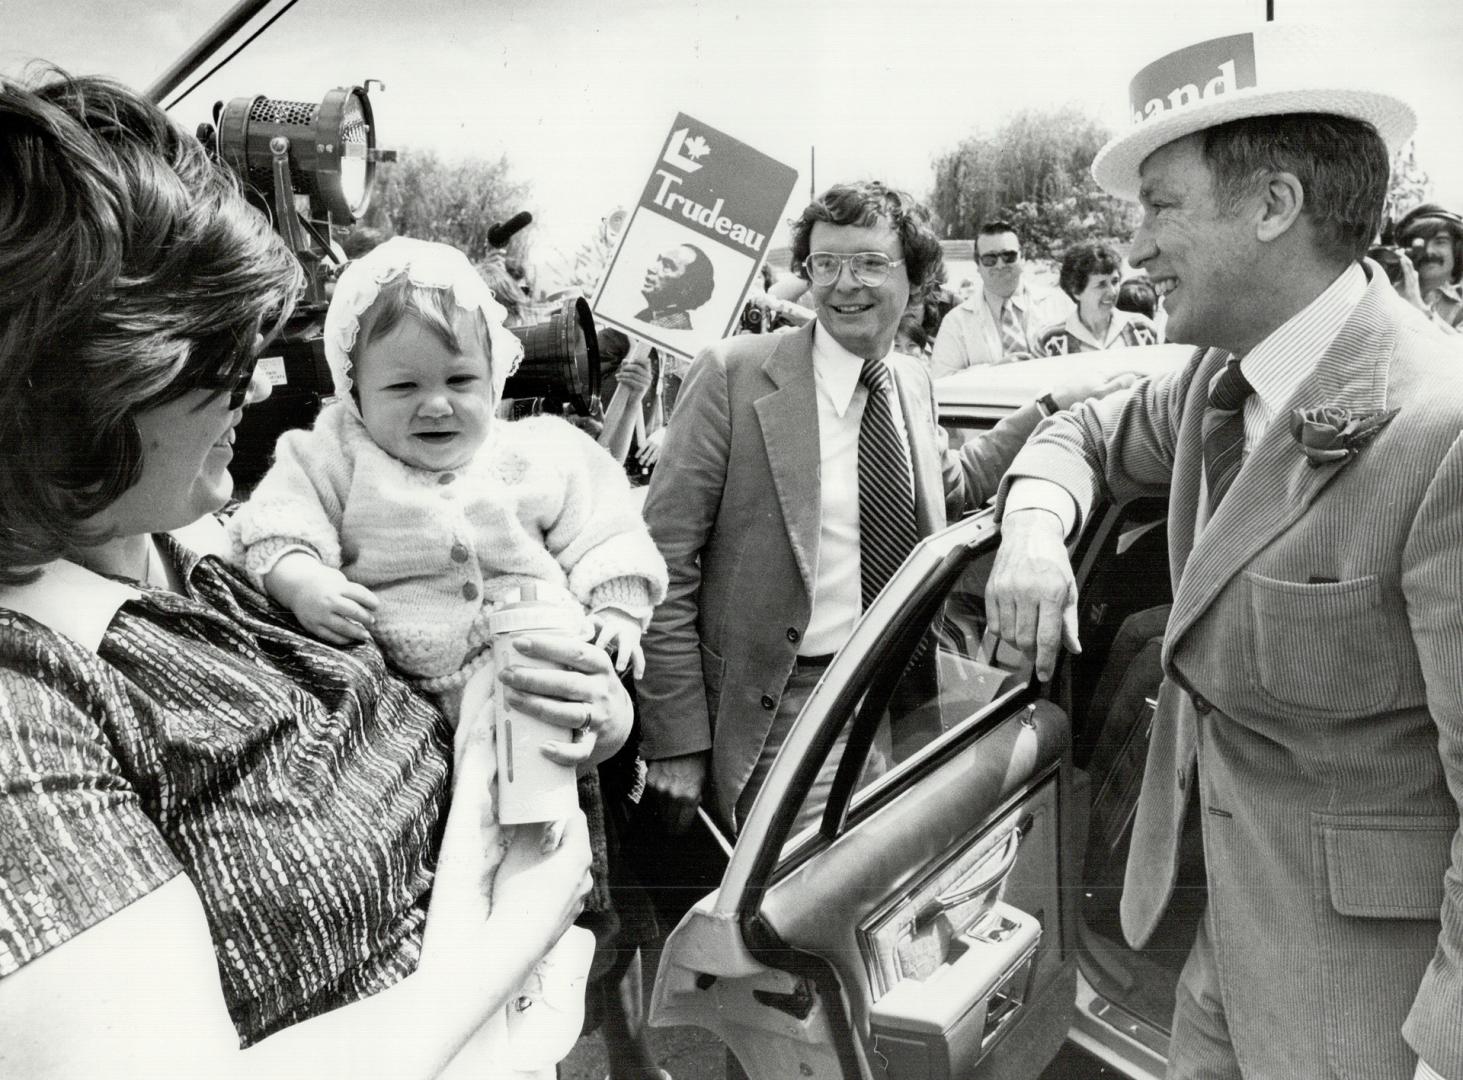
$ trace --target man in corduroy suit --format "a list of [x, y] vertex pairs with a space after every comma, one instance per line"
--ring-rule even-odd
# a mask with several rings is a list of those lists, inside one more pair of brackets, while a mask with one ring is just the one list
[[1182, 370], [1048, 421], [1016, 459], [1001, 494], [1005, 536], [987, 598], [996, 632], [1033, 655], [1044, 679], [1075, 622], [1075, 586], [1064, 545], [1103, 488], [1119, 499], [1167, 491], [1173, 604], [1163, 652], [1165, 676], [1137, 813], [1122, 905], [1123, 930], [1136, 948], [1148, 939], [1169, 901], [1185, 811], [1201, 813], [1209, 904], [1177, 989], [1169, 1077], [1354, 1078], [1463, 1077], [1463, 605], [1463, 387], [1456, 344], [1396, 296], [1378, 267], [1363, 257], [1380, 224], [1390, 155], [1413, 130], [1412, 110], [1392, 96], [1355, 85], [1378, 65], [1312, 28], [1274, 24], [1170, 53], [1132, 81], [1133, 126], [1098, 153], [1093, 176], [1109, 192], [1141, 201], [1144, 217], [1129, 256], [1166, 299], [1169, 338], [1199, 347]]

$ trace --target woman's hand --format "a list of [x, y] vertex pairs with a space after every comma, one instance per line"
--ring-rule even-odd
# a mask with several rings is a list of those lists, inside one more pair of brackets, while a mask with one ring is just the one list
[[543, 743], [540, 751], [553, 761], [585, 770], [613, 755], [628, 738], [632, 717], [629, 697], [614, 670], [610, 656], [589, 642], [558, 635], [538, 634], [512, 638], [511, 647], [524, 655], [551, 662], [554, 668], [533, 668], [510, 664], [501, 674], [505, 704], [565, 729], [566, 740]]

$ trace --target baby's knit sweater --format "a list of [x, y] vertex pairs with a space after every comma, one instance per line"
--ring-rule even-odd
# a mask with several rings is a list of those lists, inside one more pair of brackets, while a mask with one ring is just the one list
[[488, 606], [528, 581], [563, 587], [591, 611], [614, 606], [645, 623], [666, 592], [666, 567], [634, 504], [622, 468], [587, 435], [556, 417], [497, 422], [477, 455], [459, 470], [429, 471], [409, 466], [376, 447], [355, 410], [345, 401], [325, 406], [310, 431], [288, 431], [278, 439], [273, 466], [228, 525], [235, 556], [257, 586], [283, 554], [305, 550], [379, 597], [373, 633], [394, 665], [429, 684], [456, 675], [488, 643]]

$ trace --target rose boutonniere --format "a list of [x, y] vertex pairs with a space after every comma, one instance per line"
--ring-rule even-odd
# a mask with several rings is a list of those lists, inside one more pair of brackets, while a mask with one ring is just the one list
[[1313, 468], [1339, 462], [1347, 462], [1357, 456], [1363, 446], [1383, 430], [1400, 411], [1396, 408], [1384, 411], [1354, 412], [1346, 407], [1327, 405], [1309, 409], [1294, 409], [1291, 415], [1291, 432]]

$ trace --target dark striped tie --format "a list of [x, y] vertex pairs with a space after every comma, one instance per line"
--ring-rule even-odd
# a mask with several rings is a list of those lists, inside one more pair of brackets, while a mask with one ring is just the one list
[[910, 461], [893, 419], [892, 378], [884, 360], [866, 360], [860, 378], [868, 391], [860, 429], [858, 458], [861, 583], [862, 607], [866, 608], [917, 543]]
[[1244, 404], [1254, 389], [1240, 369], [1240, 357], [1231, 357], [1209, 392], [1209, 409], [1204, 413], [1202, 450], [1208, 497], [1208, 514], [1212, 518], [1243, 463], [1244, 441]]

